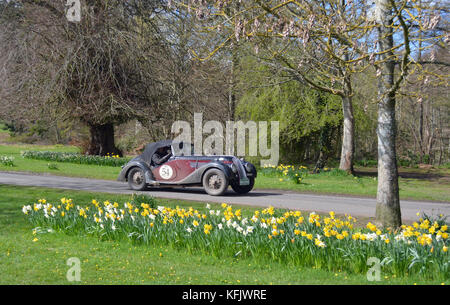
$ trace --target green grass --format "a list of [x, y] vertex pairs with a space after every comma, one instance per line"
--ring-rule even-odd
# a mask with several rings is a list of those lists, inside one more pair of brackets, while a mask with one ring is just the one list
[[[438, 281], [427, 281], [413, 277], [399, 278], [382, 276], [380, 282], [368, 282], [365, 275], [356, 275], [343, 272], [332, 273], [312, 268], [300, 268], [272, 262], [258, 263], [250, 259], [215, 258], [201, 254], [190, 254], [181, 250], [177, 251], [168, 247], [160, 246], [133, 245], [128, 240], [114, 241], [101, 241], [95, 237], [82, 235], [68, 235], [61, 233], [37, 234], [38, 241], [33, 242], [32, 227], [20, 210], [22, 205], [34, 202], [41, 197], [54, 202], [63, 197], [71, 197], [75, 203], [87, 202], [94, 198], [98, 200], [115, 200], [122, 202], [129, 199], [129, 196], [97, 193], [47, 189], [31, 187], [0, 186], [0, 272], [0, 284], [72, 284], [66, 280], [66, 273], [69, 267], [65, 264], [69, 257], [78, 257], [81, 261], [81, 284], [414, 284], [442, 284]], [[183, 206], [192, 205], [192, 203], [169, 200], [158, 200], [162, 205]], [[204, 203], [198, 203], [194, 206], [204, 206]], [[243, 212], [251, 212], [250, 208]]]
[[[318, 174], [320, 175], [310, 175], [300, 184], [296, 184], [289, 181], [281, 181], [277, 178], [258, 175], [255, 184], [255, 188], [288, 190], [324, 194], [336, 194], [375, 197], [377, 192], [377, 180], [371, 177], [363, 177], [343, 176], [329, 176]], [[436, 201], [450, 201], [450, 184], [427, 180], [406, 178], [399, 178], [400, 194], [401, 199], [427, 200]]]
[[[121, 169], [120, 167], [104, 166], [66, 163], [62, 162], [50, 162], [56, 165], [57, 169], [49, 168], [49, 161], [25, 159], [20, 156], [20, 152], [26, 150], [34, 150], [62, 152], [78, 152], [78, 148], [73, 146], [56, 145], [48, 146], [26, 145], [0, 145], [0, 155], [12, 156], [15, 158], [13, 167], [0, 164], [0, 171], [20, 171], [40, 173], [49, 173], [54, 175], [112, 180], [116, 180]], [[317, 175], [309, 175], [303, 180], [301, 184], [296, 184], [290, 181], [279, 181], [278, 177], [267, 176], [259, 174], [255, 183], [255, 188], [266, 189], [274, 189], [323, 194], [336, 194], [375, 197], [377, 188], [377, 181], [372, 177], [364, 176], [355, 178], [349, 175], [335, 175], [327, 173], [322, 173]], [[401, 199], [425, 200], [450, 202], [450, 187], [449, 170], [445, 169], [436, 169], [431, 173], [446, 176], [446, 179], [428, 178], [399, 178], [400, 194]], [[405, 169], [406, 172], [424, 174], [429, 172], [419, 169]], [[358, 170], [368, 170], [359, 167]], [[367, 171], [372, 171], [375, 169], [370, 169]]]
[[[12, 156], [15, 158], [13, 167], [0, 165], [0, 171], [19, 171], [39, 173], [49, 173], [55, 175], [77, 177], [83, 177], [99, 179], [115, 180], [120, 172], [121, 168], [120, 167], [77, 164], [61, 162], [52, 162], [40, 160], [25, 159], [21, 157], [21, 151], [29, 150], [38, 151], [72, 152], [79, 152], [78, 148], [74, 146], [54, 145], [44, 146], [46, 145], [0, 145], [0, 155]], [[50, 163], [56, 165], [56, 169], [48, 166]]]

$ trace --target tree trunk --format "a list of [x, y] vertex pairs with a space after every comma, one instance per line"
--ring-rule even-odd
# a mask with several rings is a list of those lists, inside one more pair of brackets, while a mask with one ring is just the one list
[[353, 166], [354, 144], [354, 120], [352, 102], [351, 97], [347, 96], [342, 98], [343, 120], [343, 129], [342, 142], [341, 155], [339, 169], [344, 170], [350, 173], [353, 173]]
[[231, 46], [231, 58], [230, 77], [229, 82], [228, 103], [228, 120], [230, 121], [234, 121], [235, 119], [236, 105], [235, 82], [236, 77], [235, 77], [237, 62], [237, 42], [235, 43], [233, 42]]
[[379, 20], [378, 35], [378, 44], [381, 55], [382, 62], [380, 65], [378, 73], [379, 82], [378, 87], [378, 125], [377, 129], [378, 143], [378, 183], [376, 213], [376, 218], [378, 223], [385, 227], [397, 228], [401, 226], [401, 214], [399, 197], [398, 178], [398, 172], [396, 158], [396, 133], [395, 110], [394, 71], [395, 66], [393, 52], [393, 33], [391, 25], [393, 18], [393, 14], [392, 9], [389, 5], [387, 0], [378, 0], [376, 3], [378, 11]]
[[88, 151], [88, 154], [92, 155], [96, 155], [105, 156], [108, 154], [112, 154], [122, 156], [122, 152], [115, 146], [114, 137], [114, 124], [105, 124], [101, 125], [91, 124], [90, 129], [91, 139]]
[[319, 155], [316, 161], [315, 167], [314, 167], [313, 171], [314, 173], [318, 173], [324, 168], [327, 161], [329, 157], [331, 149], [331, 141], [333, 130], [327, 122], [322, 128], [321, 130], [319, 142]]
[[401, 214], [399, 197], [398, 174], [396, 159], [396, 149], [395, 145], [396, 137], [395, 106], [395, 97], [384, 97], [379, 103], [378, 110], [378, 126], [377, 130], [378, 140], [378, 183], [377, 198], [376, 215], [377, 221], [381, 223], [384, 227], [389, 227], [396, 228], [401, 226]]

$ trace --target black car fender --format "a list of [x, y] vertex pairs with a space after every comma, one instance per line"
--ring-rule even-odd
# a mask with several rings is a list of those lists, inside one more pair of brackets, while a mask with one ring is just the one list
[[243, 165], [247, 173], [250, 173], [255, 179], [257, 176], [257, 172], [256, 168], [252, 163], [248, 162], [244, 162]]
[[197, 169], [197, 175], [199, 175], [200, 180], [198, 181], [202, 181], [203, 180], [203, 176], [206, 172], [208, 170], [212, 168], [215, 168], [221, 170], [224, 174], [227, 179], [230, 180], [234, 177], [234, 175], [230, 167], [221, 163], [217, 162], [210, 162], [201, 167]]
[[121, 171], [117, 180], [120, 181], [127, 181], [128, 177], [128, 172], [134, 167], [138, 167], [142, 169], [144, 171], [146, 182], [149, 183], [154, 180], [153, 175], [150, 168], [146, 163], [142, 161], [136, 160], [134, 161], [132, 160], [124, 166]]

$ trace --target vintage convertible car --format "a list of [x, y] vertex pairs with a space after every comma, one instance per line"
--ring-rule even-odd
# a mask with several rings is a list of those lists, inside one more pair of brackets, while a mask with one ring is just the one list
[[[148, 144], [141, 155], [131, 160], [123, 167], [118, 179], [120, 181], [127, 181], [131, 189], [141, 191], [153, 186], [159, 186], [163, 187], [172, 186], [203, 186], [206, 192], [211, 195], [221, 195], [225, 193], [229, 184], [236, 193], [243, 194], [248, 193], [253, 187], [257, 173], [254, 165], [242, 159], [232, 156], [220, 156], [216, 155], [206, 156], [193, 155], [193, 145], [189, 143], [177, 142], [173, 142], [170, 140], [166, 140]], [[171, 152], [170, 158], [162, 164], [158, 165], [152, 161], [152, 156], [162, 148]], [[185, 149], [187, 144], [189, 149]], [[191, 153], [182, 153], [187, 151]]]

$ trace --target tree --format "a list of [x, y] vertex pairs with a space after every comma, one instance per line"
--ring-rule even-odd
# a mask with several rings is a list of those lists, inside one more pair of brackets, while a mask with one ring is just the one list
[[92, 0], [83, 2], [80, 22], [69, 22], [64, 15], [64, 2], [22, 0], [14, 2], [20, 13], [19, 20], [27, 22], [21, 22], [21, 33], [31, 32], [33, 44], [26, 40], [28, 56], [37, 57], [36, 61], [31, 63], [32, 71], [31, 75], [14, 76], [27, 81], [25, 85], [33, 96], [42, 96], [42, 104], [59, 110], [66, 119], [81, 121], [89, 127], [91, 138], [88, 153], [103, 155], [110, 153], [122, 155], [114, 143], [114, 126], [135, 118], [143, 119], [156, 114], [159, 104], [166, 92], [155, 71], [159, 60], [166, 52], [166, 46], [160, 42], [158, 28], [153, 24], [163, 9], [158, 1], [149, 3], [144, 1], [112, 1]]

